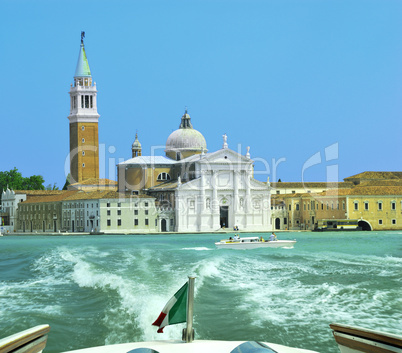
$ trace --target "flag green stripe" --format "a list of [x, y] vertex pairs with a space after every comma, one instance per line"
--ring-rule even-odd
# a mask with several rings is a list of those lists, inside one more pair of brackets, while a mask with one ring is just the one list
[[188, 286], [188, 282], [186, 282], [186, 283], [175, 295], [175, 296], [177, 300], [175, 304], [173, 305], [168, 314], [168, 319], [169, 325], [174, 324], [186, 322], [187, 316], [187, 300]]

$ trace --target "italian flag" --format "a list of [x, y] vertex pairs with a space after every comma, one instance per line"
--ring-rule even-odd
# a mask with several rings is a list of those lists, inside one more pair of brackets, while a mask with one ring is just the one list
[[165, 306], [157, 319], [152, 325], [159, 326], [158, 333], [163, 333], [163, 327], [174, 324], [186, 322], [187, 308], [188, 281], [174, 294], [174, 295], [168, 302]]

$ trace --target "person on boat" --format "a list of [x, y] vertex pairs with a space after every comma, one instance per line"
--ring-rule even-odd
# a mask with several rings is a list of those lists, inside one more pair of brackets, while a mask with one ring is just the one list
[[260, 242], [265, 242], [264, 238], [261, 236], [260, 238]]
[[234, 241], [238, 241], [240, 239], [238, 234], [235, 234], [234, 237]]
[[273, 232], [270, 237], [269, 241], [276, 241], [277, 239], [277, 237], [275, 233]]

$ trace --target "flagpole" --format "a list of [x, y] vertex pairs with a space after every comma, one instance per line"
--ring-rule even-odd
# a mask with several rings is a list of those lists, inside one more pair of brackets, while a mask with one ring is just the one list
[[189, 276], [188, 283], [188, 287], [187, 308], [187, 325], [185, 329], [183, 331], [183, 339], [186, 343], [190, 343], [192, 342], [194, 338], [193, 321], [193, 315], [194, 293], [194, 289], [195, 277]]

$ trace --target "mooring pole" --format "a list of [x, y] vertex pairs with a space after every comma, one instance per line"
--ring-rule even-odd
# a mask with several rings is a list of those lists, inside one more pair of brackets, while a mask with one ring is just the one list
[[187, 325], [186, 327], [183, 331], [183, 342], [184, 340], [187, 344], [188, 343], [192, 342], [194, 338], [193, 321], [193, 315], [194, 293], [194, 289], [195, 277], [189, 276], [188, 285], [187, 311]]

